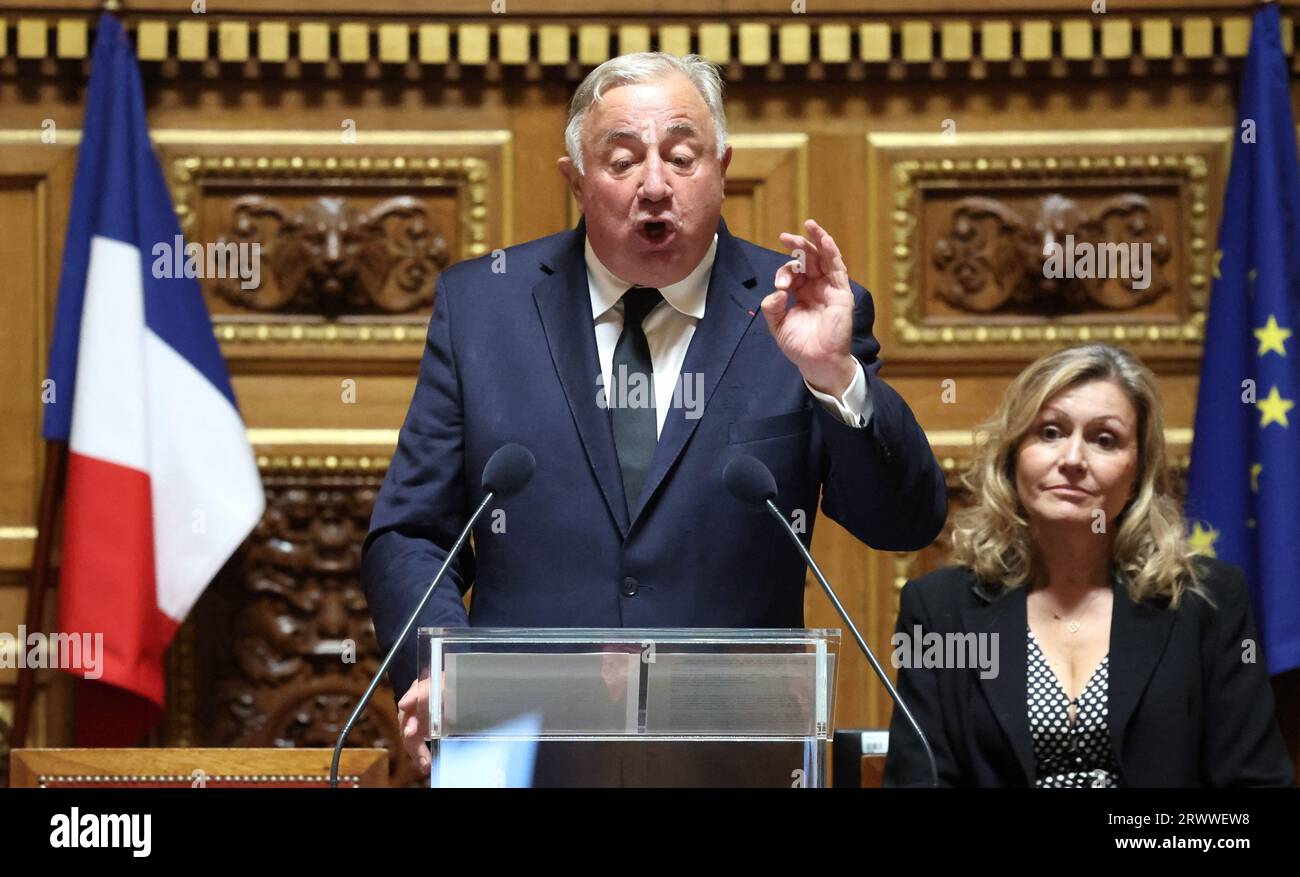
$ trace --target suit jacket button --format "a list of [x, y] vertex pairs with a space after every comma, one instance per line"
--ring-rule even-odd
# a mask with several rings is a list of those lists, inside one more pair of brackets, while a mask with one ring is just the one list
[[636, 595], [639, 587], [639, 583], [637, 579], [629, 576], [623, 579], [621, 593], [626, 597], [631, 597]]

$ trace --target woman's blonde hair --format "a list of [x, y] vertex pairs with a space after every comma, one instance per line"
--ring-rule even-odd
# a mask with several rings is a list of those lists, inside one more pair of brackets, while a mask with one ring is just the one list
[[1134, 495], [1112, 526], [1116, 527], [1111, 554], [1112, 568], [1121, 575], [1134, 602], [1165, 596], [1176, 609], [1185, 590], [1200, 591], [1180, 507], [1171, 495], [1164, 437], [1163, 412], [1153, 373], [1126, 350], [1100, 344], [1066, 348], [1034, 361], [1011, 383], [993, 417], [977, 429], [973, 463], [963, 482], [973, 495], [973, 505], [956, 514], [952, 536], [955, 561], [972, 569], [982, 581], [1013, 587], [1041, 583], [1043, 570], [1015, 484], [1016, 453], [1045, 403], [1061, 391], [1095, 380], [1111, 380], [1125, 393], [1138, 415], [1137, 447], [1138, 465]]

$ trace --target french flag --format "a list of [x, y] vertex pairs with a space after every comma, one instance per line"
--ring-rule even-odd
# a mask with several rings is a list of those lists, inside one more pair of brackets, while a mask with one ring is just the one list
[[181, 235], [172, 200], [148, 134], [141, 81], [133, 49], [117, 19], [105, 14], [99, 22], [65, 246], [50, 363], [44, 433], [46, 440], [68, 442], [58, 626], [63, 634], [103, 633], [102, 677], [78, 687], [78, 745], [127, 745], [139, 742], [160, 718], [164, 697], [164, 653], [177, 629], [202, 592], [259, 519], [265, 506], [260, 477], [196, 278], [152, 276], [150, 253], [159, 241], [170, 245]]

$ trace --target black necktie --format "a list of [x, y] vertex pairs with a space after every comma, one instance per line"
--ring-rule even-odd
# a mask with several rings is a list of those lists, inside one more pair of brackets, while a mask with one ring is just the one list
[[647, 340], [642, 325], [643, 318], [663, 299], [658, 289], [633, 287], [622, 296], [624, 324], [614, 352], [611, 371], [611, 388], [607, 388], [607, 397], [610, 401], [612, 428], [622, 474], [629, 517], [634, 513], [657, 443], [657, 419], [653, 388], [653, 369]]

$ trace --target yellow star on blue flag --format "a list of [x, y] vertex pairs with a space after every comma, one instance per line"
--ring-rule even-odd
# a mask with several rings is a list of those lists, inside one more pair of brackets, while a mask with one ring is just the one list
[[[1199, 552], [1242, 568], [1249, 586], [1267, 670], [1274, 675], [1300, 667], [1300, 432], [1289, 423], [1300, 392], [1300, 358], [1286, 348], [1300, 319], [1300, 178], [1287, 60], [1282, 49], [1278, 4], [1265, 4], [1256, 11], [1248, 56], [1242, 75], [1237, 131], [1249, 119], [1257, 132], [1255, 141], [1234, 143], [1214, 263], [1188, 482], [1187, 511], [1190, 544]], [[1254, 387], [1258, 397], [1242, 396], [1244, 385]]]
[[1254, 330], [1254, 334], [1259, 343], [1258, 355], [1263, 356], [1267, 353], [1273, 352], [1283, 356], [1286, 356], [1285, 342], [1291, 337], [1292, 333], [1290, 329], [1279, 326], [1275, 315], [1270, 314], [1267, 323], [1258, 329]]

